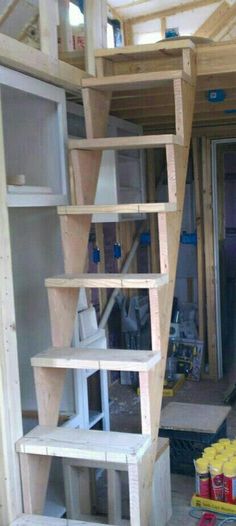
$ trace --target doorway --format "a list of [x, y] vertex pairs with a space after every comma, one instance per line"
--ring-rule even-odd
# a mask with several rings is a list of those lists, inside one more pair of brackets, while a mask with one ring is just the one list
[[218, 362], [220, 377], [224, 373], [228, 373], [232, 368], [236, 369], [236, 139], [213, 141], [212, 146], [212, 162], [213, 202], [215, 249], [216, 289], [217, 331], [217, 336]]

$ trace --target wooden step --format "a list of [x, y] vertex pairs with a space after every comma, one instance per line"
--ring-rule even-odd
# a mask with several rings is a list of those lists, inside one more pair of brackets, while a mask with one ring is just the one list
[[57, 209], [59, 215], [78, 215], [95, 214], [114, 213], [121, 214], [152, 213], [177, 212], [177, 207], [176, 203], [131, 203], [129, 204], [115, 204], [93, 205], [64, 206], [59, 206]]
[[148, 72], [144, 73], [128, 74], [117, 75], [82, 79], [82, 87], [89, 88], [93, 88], [101, 90], [115, 91], [116, 90], [123, 91], [131, 89], [150, 89], [167, 83], [176, 79], [182, 79], [187, 82], [192, 84], [191, 77], [181, 70], [166, 70], [168, 71]]
[[160, 353], [158, 352], [140, 350], [112, 349], [65, 348], [64, 348], [49, 348], [49, 349], [31, 358], [31, 366], [36, 367], [63, 368], [66, 369], [91, 369], [117, 371], [136, 371], [134, 372], [148, 371], [160, 361], [161, 357]]
[[164, 147], [169, 144], [183, 145], [183, 139], [179, 136], [172, 134], [165, 134], [161, 135], [132, 136], [122, 137], [101, 138], [91, 139], [71, 139], [67, 142], [70, 150], [76, 149], [83, 150], [121, 150], [142, 149], [159, 148]]
[[66, 274], [53, 277], [45, 280], [45, 286], [49, 288], [78, 288], [82, 287], [89, 288], [108, 288], [147, 289], [158, 288], [167, 284], [168, 282], [168, 278], [167, 274], [121, 274], [89, 273], [87, 274]]
[[[11, 522], [10, 526], [98, 526], [98, 523], [90, 522], [86, 522], [77, 520], [63, 519], [51, 517], [42, 516], [38, 515], [29, 515], [23, 514], [16, 519], [12, 522]], [[108, 526], [106, 525], [100, 523], [100, 526]]]
[[16, 452], [23, 454], [38, 455], [77, 459], [84, 460], [91, 460], [129, 465], [137, 463], [149, 448], [151, 444], [151, 440], [150, 436], [130, 433], [126, 433], [78, 429], [68, 429], [63, 427], [43, 426], [37, 426], [24, 437], [16, 442]]

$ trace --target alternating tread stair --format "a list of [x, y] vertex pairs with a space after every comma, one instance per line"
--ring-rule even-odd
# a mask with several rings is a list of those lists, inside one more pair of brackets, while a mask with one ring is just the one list
[[[177, 261], [194, 103], [195, 87], [195, 55], [193, 42], [188, 40], [179, 50], [176, 42], [168, 42], [166, 46], [168, 53], [182, 57], [183, 68], [177, 70], [148, 72], [125, 75], [114, 75], [112, 71], [112, 59], [119, 60], [119, 55], [102, 53], [97, 60], [99, 77], [83, 79], [83, 94], [87, 139], [68, 141], [75, 182], [77, 205], [59, 207], [58, 212], [60, 219], [65, 268], [65, 274], [46, 279], [51, 321], [52, 347], [32, 358], [39, 415], [39, 426], [17, 442], [16, 448], [20, 456], [25, 514], [14, 521], [12, 526], [40, 525], [57, 526], [77, 526], [84, 524], [78, 520], [46, 518], [35, 515], [42, 513], [49, 474], [51, 457], [55, 456], [76, 459], [77, 465], [82, 468], [102, 467], [108, 469], [108, 520], [109, 524], [121, 524], [121, 506], [116, 506], [117, 472], [124, 469], [128, 471], [130, 506], [130, 526], [148, 526], [151, 503], [151, 491], [153, 470], [156, 454], [161, 402]], [[83, 368], [106, 370], [135, 371], [139, 374], [142, 434], [65, 429], [57, 426], [62, 393], [67, 369], [82, 369]], [[71, 347], [78, 292], [79, 287], [148, 289], [150, 307], [152, 350], [135, 351], [112, 349], [87, 349]], [[158, 213], [160, 256], [160, 274], [84, 274], [88, 241], [92, 213]], [[102, 151], [106, 149], [120, 150], [165, 147], [166, 152], [169, 199], [167, 203], [135, 203], [123, 205], [93, 205], [101, 160]], [[175, 103], [176, 134], [170, 134], [135, 137], [106, 137], [106, 132], [112, 92], [117, 90], [144, 89], [164, 85], [169, 82], [173, 82]], [[124, 49], [122, 57], [129, 57], [129, 51]], [[150, 56], [156, 51], [151, 47]]]

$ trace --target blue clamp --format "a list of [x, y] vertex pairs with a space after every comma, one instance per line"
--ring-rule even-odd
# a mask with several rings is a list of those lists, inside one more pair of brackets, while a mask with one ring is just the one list
[[100, 249], [97, 247], [96, 246], [93, 250], [93, 261], [96, 265], [97, 264], [99, 263], [101, 259], [100, 254]]

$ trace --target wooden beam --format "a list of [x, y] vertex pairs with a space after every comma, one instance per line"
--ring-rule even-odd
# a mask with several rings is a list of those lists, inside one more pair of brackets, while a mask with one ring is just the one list
[[60, 48], [61, 52], [65, 51], [65, 52], [69, 51], [67, 52], [73, 51], [73, 43], [72, 26], [70, 25], [69, 14], [69, 7], [70, 3], [69, 0], [58, 0], [59, 12], [60, 25], [59, 29], [60, 43]]
[[6, 20], [11, 14], [14, 10], [18, 4], [19, 2], [19, 0], [14, 0], [10, 2], [3, 13], [0, 17], [0, 26], [3, 25], [3, 24]]
[[123, 26], [124, 40], [124, 44], [125, 46], [132, 45], [133, 43], [133, 28], [132, 24], [130, 20], [126, 20], [125, 22], [124, 20]]
[[167, 24], [166, 17], [162, 17], [160, 21], [161, 23], [161, 39], [164, 39], [165, 38], [165, 34], [167, 26]]
[[211, 33], [210, 37], [219, 39], [218, 38], [221, 32], [225, 33], [227, 26], [232, 23], [232, 20], [235, 20], [236, 16], [236, 4], [233, 4], [221, 17], [218, 22], [218, 23], [214, 29]]
[[221, 21], [222, 17], [230, 10], [230, 6], [227, 1], [222, 1], [219, 5], [214, 11], [203, 23], [197, 30], [194, 35], [197, 36], [202, 37], [206, 37], [210, 38], [214, 32], [216, 28]]
[[152, 20], [156, 18], [160, 18], [169, 17], [183, 12], [190, 11], [215, 3], [218, 0], [194, 0], [196, 1], [191, 1], [184, 3], [178, 3], [180, 4], [166, 9], [160, 10], [155, 11], [145, 15], [141, 15], [136, 17], [126, 17], [131, 19], [132, 25], [145, 22]]
[[207, 341], [209, 368], [209, 374], [212, 379], [217, 380], [218, 376], [217, 356], [216, 335], [216, 307], [214, 262], [213, 225], [212, 200], [211, 164], [210, 153], [210, 140], [204, 137], [202, 139], [202, 163], [203, 185], [203, 213], [205, 242], [205, 263], [206, 285], [206, 297], [207, 319]]
[[53, 59], [58, 59], [58, 40], [57, 36], [58, 14], [58, 0], [50, 0], [50, 2], [47, 0], [39, 0], [39, 11], [40, 41], [41, 51], [49, 56]]
[[18, 359], [16, 335], [16, 327], [13, 284], [11, 252], [9, 222], [7, 206], [6, 187], [5, 151], [3, 130], [1, 100], [1, 92], [0, 94], [0, 222], [1, 226], [0, 231], [0, 344], [0, 525], [7, 526], [22, 512], [21, 491], [21, 486], [19, 466], [19, 460], [15, 451], [15, 443], [23, 435], [22, 426]]
[[71, 91], [79, 92], [82, 78], [87, 76], [85, 72], [59, 60], [55, 60], [38, 50], [33, 48], [6, 35], [0, 34], [0, 64], [7, 66], [45, 81], [62, 87]]
[[204, 249], [204, 236], [203, 213], [203, 193], [202, 180], [201, 159], [201, 155], [199, 139], [195, 137], [192, 141], [193, 162], [194, 174], [195, 203], [196, 213], [197, 239], [197, 270], [198, 274], [197, 278], [198, 284], [198, 327], [199, 339], [204, 341], [206, 345], [206, 302], [205, 279]]
[[95, 56], [95, 48], [107, 48], [107, 7], [106, 0], [96, 0], [96, 2], [93, 0], [86, 0], [85, 5], [85, 19], [86, 41], [86, 46], [85, 50], [86, 56], [86, 70], [89, 74], [94, 75], [96, 74]]

